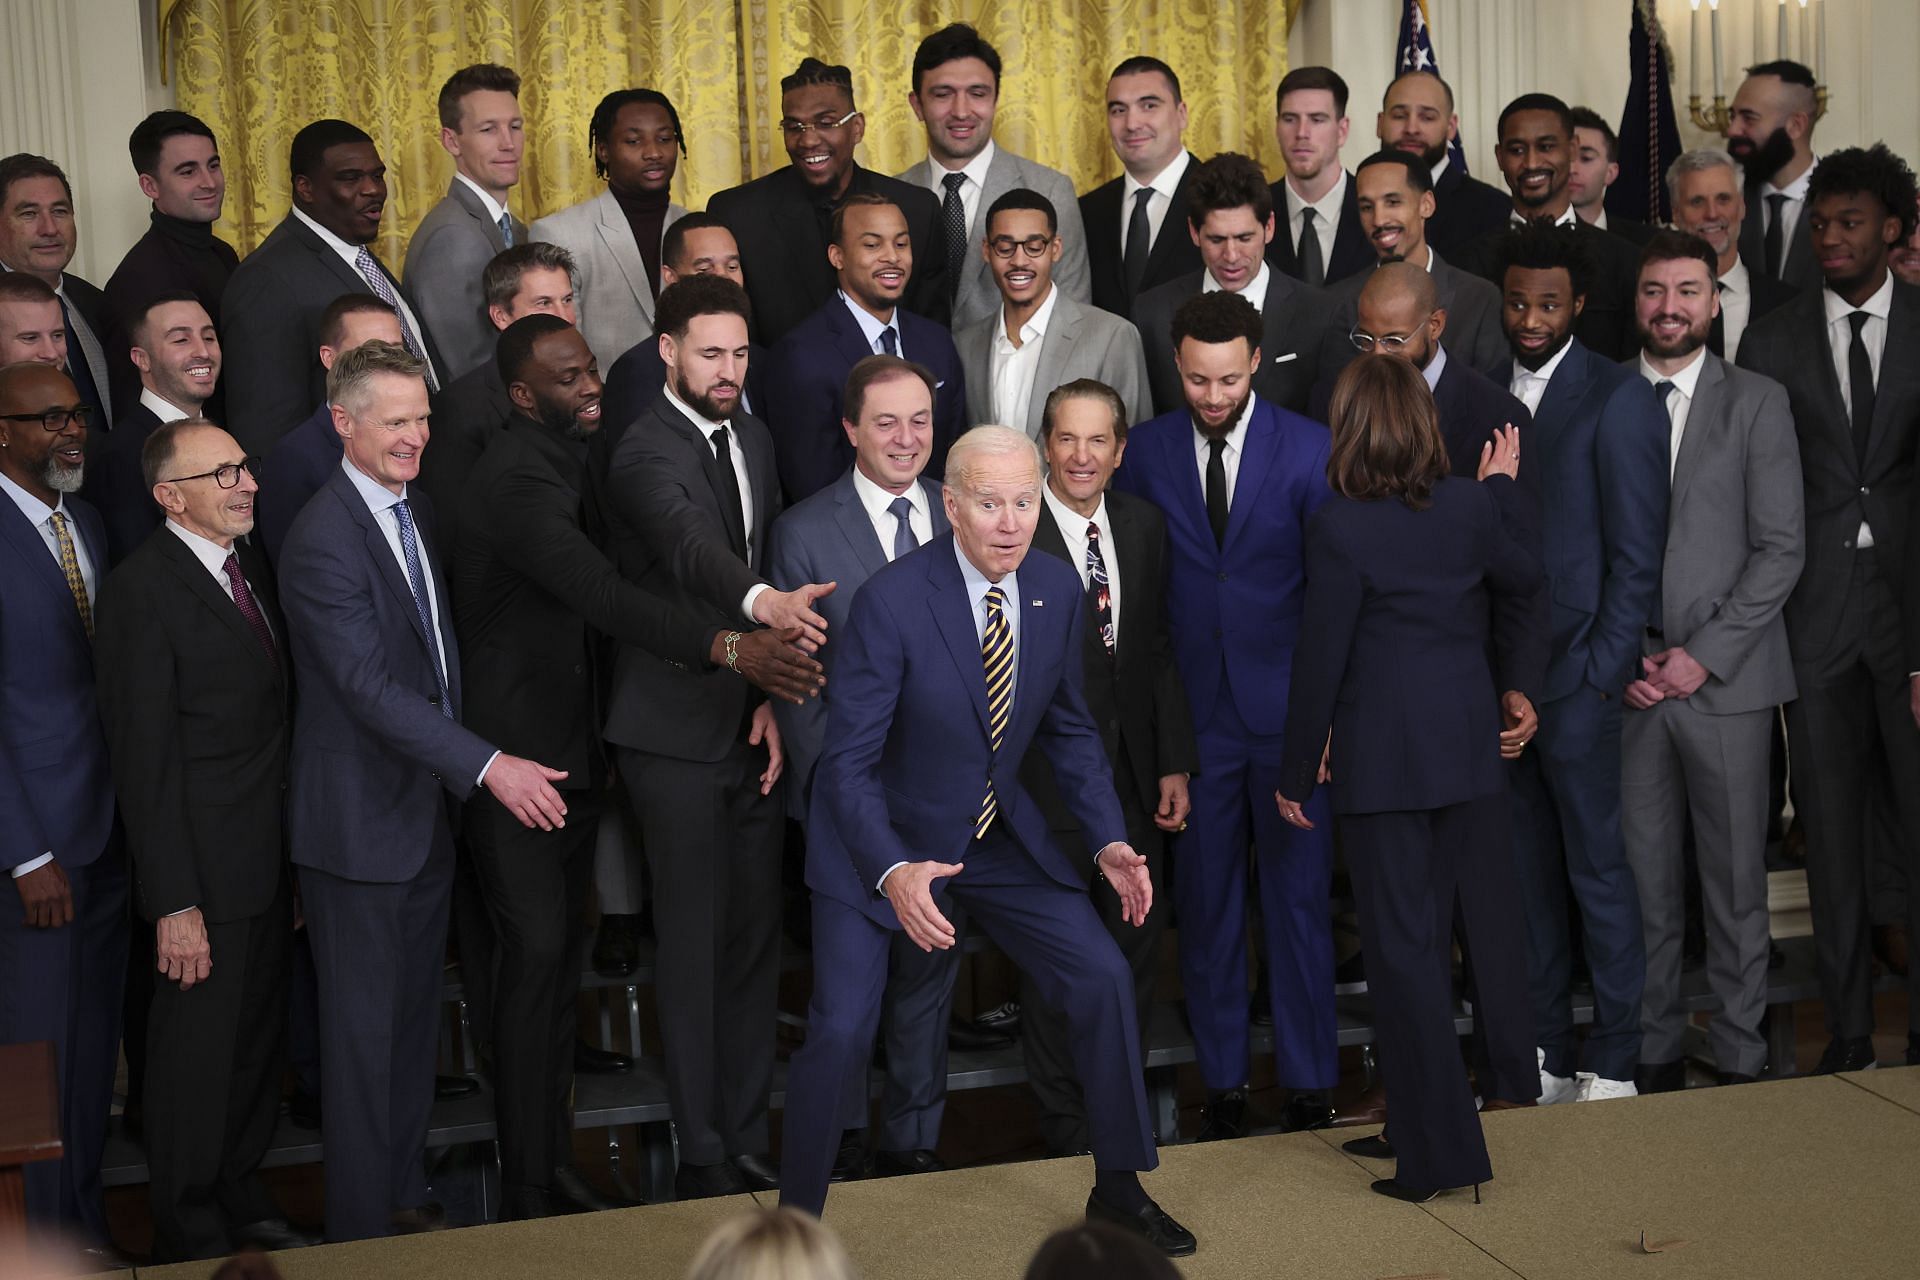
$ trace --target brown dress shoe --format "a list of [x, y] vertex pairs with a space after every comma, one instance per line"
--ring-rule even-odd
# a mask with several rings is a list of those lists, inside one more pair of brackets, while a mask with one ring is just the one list
[[1332, 1127], [1346, 1127], [1386, 1123], [1387, 1101], [1384, 1084], [1375, 1084], [1350, 1101], [1337, 1107], [1332, 1122]]

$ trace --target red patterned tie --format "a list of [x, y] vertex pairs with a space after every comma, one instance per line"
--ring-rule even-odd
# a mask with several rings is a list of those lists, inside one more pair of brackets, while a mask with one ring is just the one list
[[236, 606], [270, 657], [278, 667], [278, 651], [271, 631], [241, 569], [236, 553], [231, 551], [223, 566]]

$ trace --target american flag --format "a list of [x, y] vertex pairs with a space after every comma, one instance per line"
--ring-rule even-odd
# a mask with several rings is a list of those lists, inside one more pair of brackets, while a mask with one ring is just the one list
[[[1398, 36], [1395, 69], [1396, 77], [1411, 71], [1426, 71], [1438, 75], [1439, 71], [1431, 40], [1426, 0], [1403, 0], [1403, 14]], [[1463, 174], [1469, 172], [1460, 138], [1455, 137], [1449, 147], [1450, 164]]]

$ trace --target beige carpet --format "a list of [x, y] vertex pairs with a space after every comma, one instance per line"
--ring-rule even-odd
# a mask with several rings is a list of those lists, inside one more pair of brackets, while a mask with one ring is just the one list
[[[1484, 1121], [1497, 1175], [1478, 1206], [1460, 1192], [1416, 1208], [1371, 1195], [1366, 1184], [1391, 1166], [1348, 1158], [1337, 1145], [1361, 1129], [1167, 1149], [1148, 1189], [1200, 1237], [1201, 1251], [1181, 1267], [1193, 1280], [1384, 1280], [1388, 1277], [1595, 1280], [1606, 1278], [1912, 1280], [1920, 1266], [1920, 1068], [1495, 1114]], [[1079, 1217], [1090, 1177], [1086, 1160], [1008, 1164], [835, 1189], [826, 1219], [841, 1233], [867, 1280], [1017, 1280], [1040, 1238]], [[277, 1256], [286, 1280], [588, 1280], [677, 1280], [711, 1224], [747, 1202], [743, 1197], [314, 1249]], [[140, 1280], [203, 1280], [213, 1268], [201, 1265], [139, 1269]], [[1642, 1253], [1642, 1234], [1664, 1251]]]

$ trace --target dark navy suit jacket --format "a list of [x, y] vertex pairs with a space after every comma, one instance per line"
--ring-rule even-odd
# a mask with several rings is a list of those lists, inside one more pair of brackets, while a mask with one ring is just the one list
[[1299, 634], [1305, 579], [1305, 532], [1310, 515], [1330, 494], [1326, 477], [1330, 438], [1326, 427], [1255, 397], [1251, 406], [1224, 545], [1215, 542], [1207, 517], [1193, 423], [1184, 408], [1133, 428], [1114, 486], [1150, 500], [1165, 513], [1171, 546], [1167, 604], [1175, 650], [1196, 727], [1208, 724], [1220, 699], [1230, 699], [1249, 726], [1262, 733], [1278, 733], [1283, 720], [1289, 669]]
[[[42, 537], [8, 496], [0, 494], [0, 705], [0, 868], [11, 868], [51, 853], [66, 867], [89, 866], [105, 851], [113, 822], [114, 802], [106, 741], [96, 700], [94, 650], [61, 569]], [[68, 495], [62, 504], [101, 584], [108, 574], [106, 532], [99, 514], [85, 502]], [[17, 900], [4, 908], [16, 920], [24, 920]]]
[[1617, 697], [1633, 676], [1657, 599], [1667, 531], [1670, 423], [1650, 384], [1634, 369], [1599, 357], [1575, 338], [1546, 388], [1523, 448], [1543, 509], [1543, 556], [1550, 600], [1551, 658], [1541, 696], [1549, 701], [1573, 694], [1584, 685]]
[[[772, 347], [769, 353], [763, 416], [773, 435], [778, 472], [789, 503], [796, 503], [831, 484], [852, 466], [854, 453], [841, 422], [843, 392], [848, 374], [858, 361], [873, 353], [858, 323], [837, 293]], [[938, 384], [934, 400], [934, 440], [926, 472], [941, 475], [948, 446], [967, 427], [963, 366], [946, 327], [900, 308], [895, 311], [902, 356], [931, 369]]]
[[277, 440], [260, 464], [259, 492], [256, 498], [256, 534], [272, 566], [278, 568], [283, 544], [300, 512], [340, 466], [343, 447], [332, 421], [330, 406], [324, 401], [307, 420]]
[[282, 548], [279, 580], [299, 688], [291, 756], [288, 820], [292, 861], [342, 878], [373, 883], [400, 883], [418, 874], [432, 849], [435, 825], [447, 819], [446, 802], [469, 796], [495, 749], [459, 723], [461, 686], [453, 607], [432, 533], [432, 505], [411, 485], [407, 494], [438, 599], [438, 634], [454, 716], [443, 715], [427, 635], [406, 576], [365, 501], [339, 465], [296, 520]]
[[989, 738], [987, 694], [979, 634], [952, 536], [945, 534], [874, 574], [856, 595], [836, 663], [825, 750], [816, 775], [814, 825], [809, 831], [806, 879], [813, 891], [831, 896], [888, 928], [900, 927], [890, 904], [875, 887], [886, 870], [902, 861], [964, 862], [989, 778], [996, 794], [1000, 822], [1049, 879], [1082, 893], [1088, 878], [1051, 839], [1046, 815], [1020, 782], [1020, 765], [1031, 745], [1047, 754], [1063, 782], [1066, 801], [1095, 850], [1128, 839], [1107, 758], [1081, 695], [1082, 589], [1076, 570], [1052, 556], [1029, 554], [1018, 569], [1016, 676], [1010, 719], [997, 754]]
[[[1501, 792], [1507, 784], [1499, 753], [1500, 712], [1488, 652], [1489, 595], [1525, 598], [1543, 577], [1539, 560], [1509, 534], [1497, 505], [1496, 486], [1447, 476], [1434, 488], [1428, 508], [1416, 511], [1397, 498], [1363, 502], [1335, 496], [1315, 514], [1308, 531], [1305, 625], [1292, 668], [1280, 792], [1296, 802], [1310, 795], [1330, 728], [1332, 805], [1336, 812], [1359, 813], [1434, 809]], [[1500, 641], [1521, 647], [1508, 688], [1537, 689], [1546, 661], [1545, 636], [1530, 628]]]

